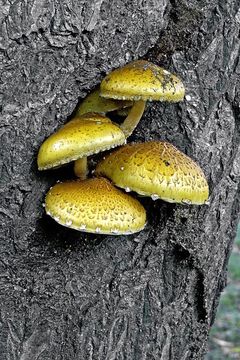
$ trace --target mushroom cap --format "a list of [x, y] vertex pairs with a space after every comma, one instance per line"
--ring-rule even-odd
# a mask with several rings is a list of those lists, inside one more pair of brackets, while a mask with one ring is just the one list
[[181, 100], [184, 98], [185, 90], [182, 81], [176, 76], [164, 69], [154, 64], [144, 60], [138, 60], [130, 63], [121, 68], [114, 70], [104, 78], [100, 86], [101, 96], [108, 98], [127, 100], [156, 100], [176, 102]]
[[188, 204], [202, 204], [207, 201], [209, 194], [208, 185], [205, 177], [199, 166], [190, 158], [184, 154], [171, 144], [167, 142], [156, 142], [152, 142], [140, 143], [127, 145], [122, 147], [108, 156], [103, 161], [98, 164], [95, 174], [105, 176], [113, 181], [113, 183], [127, 191], [133, 190], [142, 195], [147, 196], [151, 196], [153, 200], [160, 198], [168, 202], [174, 202]]
[[46, 196], [45, 203], [45, 207], [47, 214], [54, 218], [59, 224], [81, 231], [105, 234], [126, 235], [138, 232], [144, 228], [146, 221], [146, 212], [142, 205], [135, 199], [116, 188], [106, 179], [102, 178], [95, 178], [82, 181], [74, 181], [55, 184], [49, 191]]
[[37, 162], [39, 170], [44, 170], [56, 167], [74, 160], [100, 152], [121, 145], [125, 142], [125, 135], [119, 127], [111, 122], [111, 120], [104, 116], [96, 113], [89, 113], [73, 119], [44, 141], [39, 150]]
[[100, 89], [96, 89], [90, 93], [80, 104], [77, 109], [77, 115], [82, 115], [89, 112], [95, 112], [103, 114], [120, 109], [131, 106], [133, 102], [129, 101], [125, 101], [110, 99], [106, 99], [102, 97], [100, 97]]

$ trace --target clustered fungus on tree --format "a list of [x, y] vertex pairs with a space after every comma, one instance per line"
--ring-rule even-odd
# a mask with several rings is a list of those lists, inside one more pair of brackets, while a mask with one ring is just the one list
[[[137, 125], [144, 111], [146, 101], [158, 100], [175, 102], [183, 100], [185, 91], [182, 81], [164, 69], [144, 60], [138, 60], [112, 72], [102, 81], [100, 88], [92, 92], [78, 107], [75, 117], [45, 141], [40, 148], [38, 156], [38, 169], [42, 170], [59, 167], [63, 164], [74, 161], [74, 170], [78, 180], [57, 184], [50, 189], [46, 197], [45, 206], [47, 214], [60, 224], [81, 231], [106, 234], [126, 235], [141, 231], [144, 227], [146, 222], [146, 212], [142, 205], [135, 199], [115, 188], [110, 181], [127, 192], [134, 191], [140, 195], [149, 196], [154, 200], [160, 199], [170, 202], [201, 205], [207, 202], [209, 193], [208, 185], [202, 170], [194, 161], [167, 142], [151, 142], [126, 145], [115, 151], [98, 164], [95, 173], [96, 177], [92, 179], [87, 179], [87, 157], [92, 155], [124, 144]], [[122, 110], [128, 114], [121, 125], [114, 124], [105, 113]]]

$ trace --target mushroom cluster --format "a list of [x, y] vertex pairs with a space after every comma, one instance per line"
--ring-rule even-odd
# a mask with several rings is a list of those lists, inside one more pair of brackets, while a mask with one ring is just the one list
[[[156, 65], [144, 60], [137, 60], [111, 72], [103, 80], [99, 88], [95, 90], [86, 97], [78, 107], [75, 117], [44, 141], [39, 150], [37, 162], [39, 170], [52, 169], [73, 161], [75, 174], [79, 179], [54, 185], [46, 195], [45, 204], [46, 213], [61, 225], [81, 231], [104, 234], [126, 235], [141, 231], [146, 223], [146, 212], [140, 202], [126, 193], [133, 191], [142, 196], [148, 196], [155, 200], [160, 199], [169, 202], [200, 205], [206, 203], [209, 193], [207, 181], [200, 167], [190, 158], [184, 154], [171, 144], [164, 141], [154, 141], [124, 145], [140, 120], [145, 108], [146, 101], [164, 101], [177, 102], [183, 100], [185, 91], [182, 81], [176, 76]], [[107, 156], [96, 166], [95, 177], [87, 179], [88, 170], [87, 157], [116, 147], [119, 148]], [[111, 121], [107, 115], [116, 112], [120, 116], [125, 116], [124, 121], [119, 125]]]

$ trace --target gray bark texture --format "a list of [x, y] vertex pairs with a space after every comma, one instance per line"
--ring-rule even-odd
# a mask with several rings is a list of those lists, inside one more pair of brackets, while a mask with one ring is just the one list
[[[1, 192], [0, 215], [1, 220], [0, 285], [1, 308], [0, 315], [0, 360], [170, 360], [203, 359], [206, 352], [209, 329], [213, 321], [221, 292], [226, 284], [227, 263], [236, 229], [239, 213], [240, 153], [240, 32], [240, 17], [239, 0], [125, 0], [7, 0], [1, 0], [0, 20], [1, 24], [0, 42], [1, 72], [0, 172]], [[36, 155], [43, 140], [63, 124], [73, 112], [79, 100], [94, 88], [109, 71], [130, 61], [144, 57], [178, 74], [184, 80], [188, 100], [178, 104], [150, 103], [131, 141], [167, 140], [197, 161], [203, 169], [209, 181], [211, 197], [209, 205], [199, 206], [176, 205], [144, 198], [140, 199], [148, 212], [148, 223], [145, 230], [136, 235], [116, 237], [86, 234], [62, 227], [46, 216], [41, 205], [46, 192], [55, 181], [73, 177], [71, 165], [57, 171], [37, 172]]]

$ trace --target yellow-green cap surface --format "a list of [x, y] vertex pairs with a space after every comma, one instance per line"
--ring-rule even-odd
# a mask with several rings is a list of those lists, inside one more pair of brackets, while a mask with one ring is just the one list
[[81, 231], [105, 234], [125, 235], [137, 232], [144, 228], [146, 220], [146, 213], [144, 208], [137, 200], [117, 189], [106, 179], [100, 178], [95, 178], [82, 181], [74, 181], [57, 184], [50, 189], [46, 197], [45, 203], [45, 207], [47, 214], [54, 218], [59, 224]]
[[150, 196], [155, 200], [159, 198], [169, 202], [173, 202], [191, 204], [202, 204], [207, 201], [209, 194], [208, 185], [205, 177], [199, 166], [190, 158], [184, 154], [171, 144], [166, 142], [147, 142], [145, 143], [131, 144], [122, 147], [108, 156], [97, 166], [96, 173], [98, 175], [105, 176], [113, 181], [113, 183], [127, 191], [133, 190], [142, 195]]
[[103, 114], [120, 109], [131, 106], [132, 105], [132, 101], [123, 101], [119, 100], [107, 99], [100, 97], [100, 89], [96, 89], [87, 96], [80, 104], [77, 109], [77, 115], [82, 115], [89, 112], [95, 112]]
[[164, 69], [154, 64], [144, 60], [138, 60], [128, 64], [121, 68], [114, 70], [104, 78], [100, 86], [101, 96], [108, 98], [127, 100], [156, 100], [177, 102], [184, 98], [185, 90], [182, 81], [176, 76]]
[[114, 124], [106, 117], [102, 115], [94, 113], [89, 113], [79, 117], [77, 117], [70, 121], [44, 141], [40, 148], [37, 161], [39, 170], [43, 170], [53, 168], [77, 159], [97, 153], [121, 145], [125, 142], [125, 137], [122, 131], [118, 126]]

